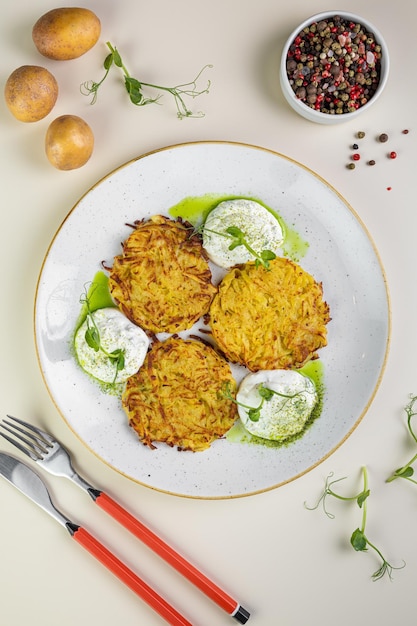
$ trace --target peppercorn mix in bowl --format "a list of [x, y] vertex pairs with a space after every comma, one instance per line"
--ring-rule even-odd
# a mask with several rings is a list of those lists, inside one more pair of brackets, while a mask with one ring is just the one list
[[387, 46], [381, 34], [368, 20], [351, 13], [334, 11], [319, 13], [307, 19], [294, 30], [285, 43], [281, 57], [280, 82], [285, 99], [295, 111], [308, 120], [323, 124], [334, 124], [349, 121], [372, 106], [380, 96], [387, 82], [389, 71], [389, 56]]

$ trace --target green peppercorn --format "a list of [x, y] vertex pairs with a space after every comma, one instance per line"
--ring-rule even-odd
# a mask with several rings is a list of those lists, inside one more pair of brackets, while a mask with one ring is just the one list
[[365, 133], [364, 131], [360, 131], [357, 133], [357, 137], [361, 139], [365, 137]]
[[348, 167], [346, 168], [351, 170], [355, 169], [356, 165], [355, 167], [355, 163], [350, 163], [346, 166]]

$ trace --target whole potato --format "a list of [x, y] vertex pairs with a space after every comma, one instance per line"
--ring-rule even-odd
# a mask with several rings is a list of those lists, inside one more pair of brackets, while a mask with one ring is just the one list
[[48, 159], [53, 166], [60, 170], [70, 170], [78, 168], [84, 165], [89, 159], [93, 151], [94, 145], [94, 136], [90, 127], [84, 120], [77, 116], [73, 115], [62, 115], [51, 122], [47, 130], [45, 141], [45, 150]]
[[39, 66], [25, 65], [14, 70], [7, 80], [5, 85], [4, 94], [7, 106], [14, 117], [23, 122], [34, 122], [43, 118], [51, 111], [55, 104], [58, 96], [58, 84], [54, 76], [46, 69]]
[[39, 18], [32, 30], [32, 37], [37, 50], [44, 56], [56, 60], [66, 60], [78, 58], [92, 48], [98, 40], [101, 32], [101, 24], [99, 19], [90, 9], [71, 7], [64, 7], [51, 10]]

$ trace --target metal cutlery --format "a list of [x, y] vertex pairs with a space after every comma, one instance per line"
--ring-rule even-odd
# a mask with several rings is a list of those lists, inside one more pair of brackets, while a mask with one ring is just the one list
[[82, 546], [95, 557], [156, 611], [162, 617], [172, 626], [191, 626], [193, 625], [146, 583], [141, 579], [92, 535], [84, 528], [69, 519], [55, 507], [45, 484], [37, 473], [21, 461], [4, 453], [0, 453], [0, 474], [49, 514], [58, 522], [65, 527], [75, 541]]
[[145, 525], [126, 510], [105, 492], [92, 486], [74, 470], [68, 451], [55, 439], [48, 433], [22, 420], [8, 415], [8, 420], [3, 420], [0, 424], [1, 428], [11, 434], [13, 438], [3, 432], [0, 435], [41, 466], [47, 471], [54, 475], [67, 477], [89, 494], [93, 500], [98, 505], [149, 547], [241, 624], [246, 624], [251, 614], [228, 594], [201, 572]]

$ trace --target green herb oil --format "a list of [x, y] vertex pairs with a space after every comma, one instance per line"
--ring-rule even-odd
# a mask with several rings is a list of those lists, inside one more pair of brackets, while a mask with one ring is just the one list
[[[91, 282], [90, 286], [87, 293], [87, 298], [89, 303], [90, 311], [93, 312], [99, 309], [110, 307], [116, 307], [116, 306], [110, 294], [108, 277], [103, 271], [98, 271]], [[86, 319], [88, 313], [86, 304], [84, 303], [81, 308], [80, 314], [75, 327], [75, 334]]]

